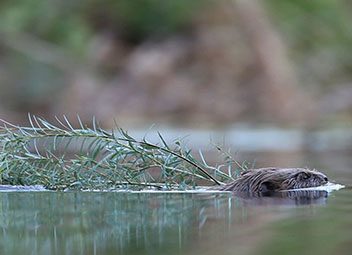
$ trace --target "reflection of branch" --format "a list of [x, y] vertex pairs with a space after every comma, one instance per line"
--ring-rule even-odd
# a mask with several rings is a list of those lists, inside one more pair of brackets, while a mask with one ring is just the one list
[[83, 69], [87, 68], [83, 63], [79, 63], [79, 61], [71, 56], [66, 52], [57, 46], [48, 42], [39, 39], [31, 35], [24, 33], [9, 33], [0, 31], [0, 42], [6, 46], [27, 56], [39, 62], [44, 63], [48, 65], [54, 66], [66, 72], [70, 73], [75, 70], [79, 69]]

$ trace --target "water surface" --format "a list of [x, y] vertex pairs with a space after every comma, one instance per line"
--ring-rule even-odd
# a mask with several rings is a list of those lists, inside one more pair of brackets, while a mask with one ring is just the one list
[[[207, 194], [147, 194], [96, 192], [0, 192], [0, 254], [132, 254], [306, 254], [350, 254], [352, 241], [352, 192], [349, 188], [331, 192], [328, 197], [323, 196], [307, 200], [268, 198], [243, 199], [227, 193]], [[324, 168], [327, 175], [345, 184], [352, 183], [351, 160], [349, 156], [333, 155], [330, 159], [326, 156], [322, 157], [310, 157], [312, 164]], [[261, 162], [265, 157], [257, 157]]]

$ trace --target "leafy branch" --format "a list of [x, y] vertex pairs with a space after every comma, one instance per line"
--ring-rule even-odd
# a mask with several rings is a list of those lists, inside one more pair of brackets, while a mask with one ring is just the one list
[[[195, 159], [189, 150], [178, 140], [169, 145], [159, 132], [160, 142], [155, 144], [144, 139], [138, 141], [121, 128], [117, 128], [109, 132], [101, 128], [93, 118], [91, 129], [84, 125], [77, 115], [78, 128], [74, 128], [72, 123], [64, 116], [62, 120], [56, 117], [56, 125], [41, 118], [29, 115], [29, 127], [23, 127], [1, 120], [0, 133], [0, 184], [25, 185], [39, 184], [53, 190], [76, 189], [80, 190], [141, 189], [147, 188], [162, 189], [187, 189], [194, 188], [199, 182], [212, 183], [216, 185], [221, 185], [223, 181], [231, 180], [231, 172], [225, 173], [221, 170], [222, 164], [218, 167], [209, 166], [200, 152], [201, 161]], [[231, 160], [230, 164], [236, 162]], [[229, 169], [232, 167], [228, 164]]]

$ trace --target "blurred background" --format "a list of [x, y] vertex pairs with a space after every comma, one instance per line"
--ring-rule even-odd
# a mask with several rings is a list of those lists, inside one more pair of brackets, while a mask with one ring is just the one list
[[[263, 139], [287, 145], [299, 141], [297, 147], [306, 141], [306, 132], [316, 131], [313, 144], [324, 143], [318, 148], [331, 147], [331, 142], [342, 144], [343, 149], [351, 148], [352, 108], [352, 29], [351, 2], [346, 0], [294, 0], [221, 0], [217, 1], [207, 0], [104, 0], [24, 0], [20, 1], [0, 0], [0, 118], [21, 124], [28, 123], [27, 113], [35, 114], [50, 120], [56, 115], [75, 118], [77, 114], [86, 122], [91, 122], [93, 115], [106, 128], [114, 126], [114, 120], [123, 127], [144, 130], [154, 124], [166, 127], [199, 130], [240, 130], [234, 134], [241, 150], [241, 131], [256, 130], [245, 137], [243, 144], [259, 144]], [[281, 133], [288, 130], [292, 133]]]

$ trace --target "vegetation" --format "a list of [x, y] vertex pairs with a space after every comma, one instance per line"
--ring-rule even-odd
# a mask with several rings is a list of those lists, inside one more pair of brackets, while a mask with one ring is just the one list
[[[207, 0], [134, 0], [86, 0], [37, 1], [27, 0], [17, 1], [1, 0], [0, 8], [0, 115], [9, 119], [18, 120], [29, 111], [42, 116], [50, 116], [60, 113], [78, 112], [82, 117], [96, 115], [103, 121], [107, 121], [121, 114], [114, 109], [122, 107], [113, 101], [104, 100], [110, 110], [104, 110], [104, 116], [91, 110], [98, 107], [80, 107], [87, 98], [95, 98], [91, 102], [98, 105], [101, 97], [94, 97], [96, 88], [118, 94], [136, 95], [134, 89], [139, 90], [140, 104], [134, 104], [140, 110], [126, 112], [127, 116], [140, 119], [149, 114], [154, 116], [167, 115], [167, 119], [182, 124], [201, 115], [197, 109], [203, 109], [208, 116], [205, 121], [223, 124], [246, 121], [257, 122], [260, 114], [263, 123], [275, 121], [281, 125], [296, 125], [291, 116], [300, 115], [302, 111], [286, 114], [289, 118], [276, 118], [277, 114], [267, 109], [283, 109], [280, 99], [282, 95], [292, 99], [292, 90], [285, 88], [279, 93], [273, 93], [254, 84], [263, 80], [262, 73], [268, 70], [267, 66], [260, 66], [253, 45], [270, 47], [263, 52], [270, 52], [275, 57], [271, 43], [265, 43], [258, 37], [249, 38], [246, 32], [248, 24], [239, 18], [236, 12], [243, 13], [234, 0], [211, 1]], [[323, 109], [316, 113], [317, 117], [304, 120], [309, 127], [322, 125], [326, 122], [345, 123], [351, 119], [351, 107], [349, 98], [341, 101], [339, 94], [350, 95], [352, 57], [349, 53], [352, 41], [351, 18], [350, 12], [352, 4], [345, 0], [329, 1], [279, 0], [253, 1], [269, 21], [268, 26], [281, 41], [287, 54], [282, 54], [290, 65], [282, 68], [282, 63], [269, 55], [267, 62], [281, 70], [291, 70], [298, 101], [307, 102], [306, 108]], [[158, 87], [162, 88], [160, 94], [154, 101], [161, 105], [171, 97], [177, 101], [167, 110], [159, 111], [160, 107], [150, 107], [148, 114], [144, 112], [143, 102], [149, 100], [149, 95]], [[214, 101], [208, 106], [203, 98], [195, 99], [187, 106], [188, 95], [194, 91], [201, 91]], [[74, 89], [81, 97], [66, 97]], [[158, 58], [170, 64], [159, 66]], [[262, 106], [268, 97], [273, 98], [267, 102], [269, 107]], [[151, 60], [148, 64], [144, 70], [146, 59]], [[145, 71], [131, 72], [140, 68]], [[230, 100], [232, 107], [223, 99]], [[249, 17], [255, 21], [259, 17]], [[90, 89], [86, 89], [86, 84], [90, 84]], [[183, 120], [177, 117], [182, 114]], [[214, 111], [209, 112], [208, 107]]]
[[0, 1], [0, 31], [12, 33], [29, 33], [43, 40], [60, 45], [67, 49], [77, 53], [87, 50], [87, 40], [91, 40], [95, 33], [102, 30], [108, 31], [115, 34], [124, 40], [132, 42], [139, 42], [145, 39], [156, 36], [163, 36], [180, 31], [190, 24], [193, 16], [196, 9], [205, 4], [206, 1], [200, 0], [193, 1], [183, 0], [174, 1], [170, 0], [161, 1], [157, 0], [139, 0], [135, 1], [125, 0], [111, 0], [103, 1], [92, 0], [84, 1], [80, 0], [68, 1], [66, 0], [57, 2], [41, 0], [37, 1], [26, 0], [15, 3], [11, 1]]
[[[350, 79], [352, 58], [349, 54], [344, 53], [349, 50], [352, 40], [352, 31], [349, 25], [351, 21], [350, 11], [351, 5], [348, 1], [338, 0], [340, 1], [320, 1], [316, 0], [310, 1], [299, 0], [293, 1], [288, 1], [268, 0], [265, 4], [278, 28], [285, 38], [293, 58], [298, 66], [302, 66], [302, 68], [298, 68], [300, 75], [304, 80], [324, 86], [331, 86], [342, 81]], [[326, 63], [325, 65], [320, 63]]]
[[[15, 185], [30, 185], [39, 184], [53, 190], [83, 190], [88, 189], [92, 190], [133, 189], [154, 188], [163, 190], [178, 189], [188, 189], [196, 187], [199, 182], [211, 183], [219, 185], [224, 181], [230, 180], [242, 166], [229, 155], [218, 148], [225, 156], [225, 163], [216, 167], [209, 166], [200, 152], [201, 160], [196, 160], [191, 151], [184, 146], [180, 140], [176, 140], [172, 145], [167, 144], [159, 132], [160, 144], [153, 144], [144, 139], [138, 141], [122, 129], [118, 128], [109, 132], [100, 128], [94, 119], [92, 129], [85, 126], [78, 116], [79, 128], [75, 128], [64, 115], [63, 121], [57, 118], [58, 125], [54, 125], [43, 119], [33, 116], [29, 116], [30, 126], [26, 127], [17, 126], [2, 120], [3, 125], [0, 129], [1, 148], [0, 153], [0, 183]], [[220, 170], [226, 166], [227, 174]]]

